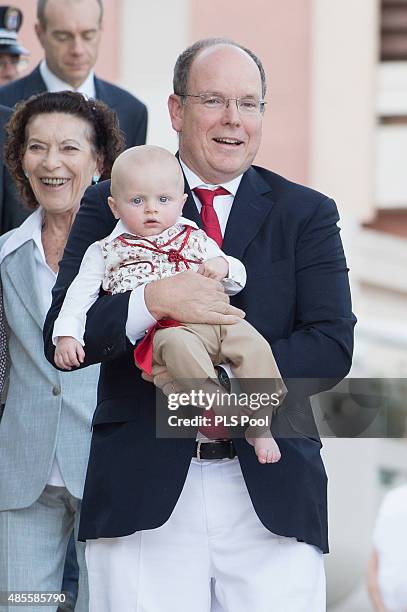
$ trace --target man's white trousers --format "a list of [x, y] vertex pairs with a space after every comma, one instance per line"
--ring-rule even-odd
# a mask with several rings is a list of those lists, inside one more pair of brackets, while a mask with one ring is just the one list
[[[320, 612], [326, 611], [325, 594], [325, 578], [322, 553], [313, 546], [271, 533], [262, 525], [255, 512], [244, 482], [238, 459], [192, 461], [182, 493], [169, 520], [160, 528], [139, 532], [120, 538], [91, 540], [87, 542], [86, 551], [90, 593], [90, 612], [209, 612], [215, 610], [225, 612]], [[211, 604], [211, 582], [218, 601]]]

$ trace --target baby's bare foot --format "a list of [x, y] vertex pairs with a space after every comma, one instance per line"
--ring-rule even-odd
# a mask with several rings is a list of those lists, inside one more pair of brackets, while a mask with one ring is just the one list
[[247, 438], [247, 441], [252, 445], [253, 445], [259, 462], [263, 464], [270, 463], [275, 463], [279, 461], [281, 457], [281, 453], [277, 444], [273, 437], [267, 437], [263, 438]]

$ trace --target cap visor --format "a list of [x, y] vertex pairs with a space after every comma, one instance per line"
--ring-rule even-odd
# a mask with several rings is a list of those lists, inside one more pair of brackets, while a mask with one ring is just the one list
[[29, 51], [23, 47], [17, 44], [13, 44], [15, 45], [0, 45], [0, 54], [2, 53], [6, 53], [12, 55], [30, 55]]

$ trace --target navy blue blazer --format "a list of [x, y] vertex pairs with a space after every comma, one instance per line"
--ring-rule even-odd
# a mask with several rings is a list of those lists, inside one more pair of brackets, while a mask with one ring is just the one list
[[[128, 92], [114, 85], [96, 77], [95, 78], [95, 89], [97, 98], [105, 103], [117, 113], [119, 121], [120, 127], [124, 134], [126, 142], [126, 148], [138, 145], [145, 144], [147, 127], [147, 108], [142, 102]], [[26, 76], [1, 87], [0, 88], [0, 104], [13, 108], [17, 102], [26, 99], [32, 95], [46, 91], [47, 89], [40, 73], [38, 65], [33, 71]]]
[[[233, 204], [223, 242], [225, 252], [241, 259], [247, 270], [247, 286], [231, 301], [247, 312], [247, 318], [268, 340], [289, 390], [284, 407], [273, 420], [272, 428], [278, 440], [283, 458], [276, 464], [261, 465], [245, 438], [234, 438], [244, 478], [256, 512], [265, 527], [277, 534], [297, 538], [327, 551], [326, 475], [320, 455], [321, 445], [308, 399], [287, 379], [303, 379], [308, 394], [333, 385], [332, 379], [341, 379], [348, 373], [352, 358], [354, 317], [352, 313], [347, 268], [337, 225], [338, 213], [334, 202], [320, 193], [291, 182], [272, 172], [253, 166], [244, 174]], [[142, 380], [134, 365], [132, 347], [125, 334], [129, 292], [112, 296], [102, 295], [88, 313], [85, 337], [86, 365], [102, 362], [90, 457], [83, 501], [80, 534], [81, 539], [123, 536], [138, 530], [156, 528], [169, 518], [183, 487], [195, 444], [192, 438], [170, 439], [156, 437], [155, 388]], [[84, 252], [90, 243], [109, 234], [115, 222], [107, 203], [110, 185], [108, 181], [88, 189], [68, 240], [44, 330], [46, 356], [53, 363], [52, 330], [67, 288], [77, 272]], [[187, 185], [185, 190], [189, 195], [183, 214], [201, 224], [197, 209]]]
[[0, 235], [1, 235], [21, 224], [24, 220], [32, 211], [24, 208], [21, 201], [17, 195], [14, 183], [9, 173], [4, 164], [4, 156], [3, 152], [5, 141], [5, 126], [13, 110], [0, 105]]

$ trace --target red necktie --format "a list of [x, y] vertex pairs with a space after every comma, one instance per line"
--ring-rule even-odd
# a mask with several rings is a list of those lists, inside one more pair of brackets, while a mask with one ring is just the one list
[[[231, 193], [222, 187], [219, 187], [214, 190], [199, 188], [192, 189], [202, 204], [201, 212], [201, 216], [203, 228], [207, 235], [215, 241], [221, 249], [223, 239], [219, 221], [213, 205], [214, 198], [219, 195], [228, 195]], [[223, 424], [215, 425], [214, 420], [215, 412], [211, 409], [204, 411], [203, 415], [210, 421], [210, 424], [199, 427], [199, 431], [208, 438], [213, 439], [229, 439], [230, 437], [227, 429]]]
[[201, 212], [201, 216], [203, 228], [208, 236], [214, 240], [221, 249], [223, 239], [219, 221], [213, 205], [214, 198], [219, 195], [230, 195], [230, 192], [222, 187], [219, 187], [214, 190], [212, 190], [201, 188], [196, 188], [193, 190], [202, 204]]

